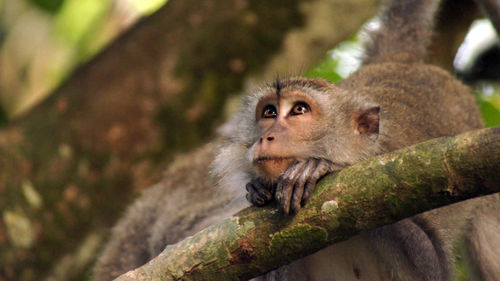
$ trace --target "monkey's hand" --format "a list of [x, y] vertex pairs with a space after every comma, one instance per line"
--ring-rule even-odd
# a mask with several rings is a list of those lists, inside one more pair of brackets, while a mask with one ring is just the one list
[[276, 185], [270, 184], [261, 179], [257, 178], [246, 184], [246, 189], [248, 192], [246, 198], [249, 202], [256, 206], [262, 206], [272, 201], [273, 197], [276, 187]]
[[325, 159], [308, 159], [308, 160], [296, 163], [291, 166], [282, 174], [278, 180], [277, 190], [275, 195], [281, 210], [285, 214], [295, 214], [305, 203], [314, 189], [317, 181], [322, 177], [331, 172], [341, 169], [341, 167]]

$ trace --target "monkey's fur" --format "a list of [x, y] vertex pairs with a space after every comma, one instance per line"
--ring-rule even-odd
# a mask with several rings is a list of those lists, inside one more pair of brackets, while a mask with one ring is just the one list
[[[221, 142], [209, 144], [173, 163], [161, 183], [147, 191], [130, 208], [116, 227], [94, 270], [94, 280], [109, 280], [144, 263], [159, 254], [164, 247], [198, 231], [246, 206], [244, 189], [246, 185], [248, 200], [259, 206], [277, 198], [284, 214], [297, 212], [306, 201], [317, 180], [326, 174], [371, 156], [400, 148], [435, 137], [450, 135], [482, 127], [477, 108], [468, 89], [443, 70], [423, 63], [438, 2], [429, 0], [390, 0], [381, 13], [382, 27], [371, 35], [362, 67], [345, 80], [335, 85], [322, 79], [293, 78], [278, 80], [245, 97], [240, 112], [225, 126]], [[364, 233], [257, 278], [266, 280], [454, 280], [456, 255], [461, 254], [471, 280], [500, 280], [500, 208], [497, 194], [467, 201], [427, 212], [391, 225]], [[211, 161], [218, 180], [208, 176]], [[221, 146], [220, 152], [215, 156], [215, 145]]]

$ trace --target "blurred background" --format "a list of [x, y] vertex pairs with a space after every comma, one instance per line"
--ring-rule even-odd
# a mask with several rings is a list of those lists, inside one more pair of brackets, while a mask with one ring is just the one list
[[[278, 76], [303, 74], [338, 81], [356, 69], [361, 55], [360, 27], [375, 28], [377, 24], [373, 19], [380, 0], [337, 1], [275, 1], [217, 0], [192, 1], [140, 0], [0, 0], [0, 280], [89, 280], [91, 266], [112, 225], [138, 192], [160, 180], [164, 169], [181, 152], [191, 149], [212, 138], [216, 129], [233, 110], [241, 93], [258, 84]], [[483, 19], [470, 0], [447, 1], [444, 7], [431, 51], [434, 63], [454, 73], [473, 88], [487, 126], [500, 126], [500, 46], [497, 34], [488, 20]]]
[[16, 116], [45, 97], [58, 85], [69, 76], [74, 68], [90, 59], [113, 39], [139, 19], [152, 13], [167, 1], [165, 0], [35, 0], [2, 0], [0, 4], [1, 8], [0, 27], [0, 52], [1, 64], [0, 83], [1, 103], [4, 110], [8, 116]]

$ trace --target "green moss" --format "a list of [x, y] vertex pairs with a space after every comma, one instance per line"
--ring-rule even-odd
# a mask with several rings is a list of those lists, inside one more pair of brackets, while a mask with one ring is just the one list
[[401, 198], [396, 194], [392, 193], [389, 193], [385, 198], [386, 201], [389, 208], [389, 210], [391, 214], [396, 214], [400, 209], [401, 211], [402, 202]]
[[342, 199], [342, 203], [347, 204], [351, 203], [353, 200], [353, 196], [350, 194], [345, 194]]
[[285, 230], [273, 235], [270, 245], [270, 251], [275, 253], [282, 252], [284, 257], [288, 256], [288, 252], [289, 253], [297, 252], [297, 249], [302, 249], [304, 244], [310, 245], [310, 249], [317, 249], [321, 248], [322, 244], [327, 240], [328, 236], [327, 231], [323, 228], [315, 226], [305, 224], [296, 226], [290, 229]]

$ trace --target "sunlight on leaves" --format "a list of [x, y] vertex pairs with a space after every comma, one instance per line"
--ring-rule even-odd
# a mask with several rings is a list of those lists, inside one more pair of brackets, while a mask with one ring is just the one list
[[94, 23], [107, 12], [110, 6], [110, 1], [94, 0], [66, 0], [61, 8], [60, 12], [56, 16], [54, 20], [56, 32], [62, 39], [73, 45], [80, 43], [80, 40], [93, 28], [95, 28]]
[[486, 127], [500, 126], [500, 85], [493, 83], [481, 83], [476, 87], [478, 92], [477, 99], [480, 106], [482, 118], [483, 118]]
[[157, 10], [167, 2], [167, 0], [127, 0], [138, 12], [144, 15], [148, 15], [151, 14]]
[[30, 0], [28, 1], [34, 4], [38, 7], [47, 12], [52, 13], [57, 13], [59, 9], [62, 5], [64, 1], [65, 0]]
[[360, 63], [360, 59], [362, 52], [359, 36], [355, 35], [350, 39], [339, 44], [337, 48], [329, 51], [326, 58], [321, 61], [314, 67], [311, 70], [307, 71], [305, 75], [309, 77], [318, 77], [326, 79], [332, 82], [338, 82], [345, 78], [359, 67]]

